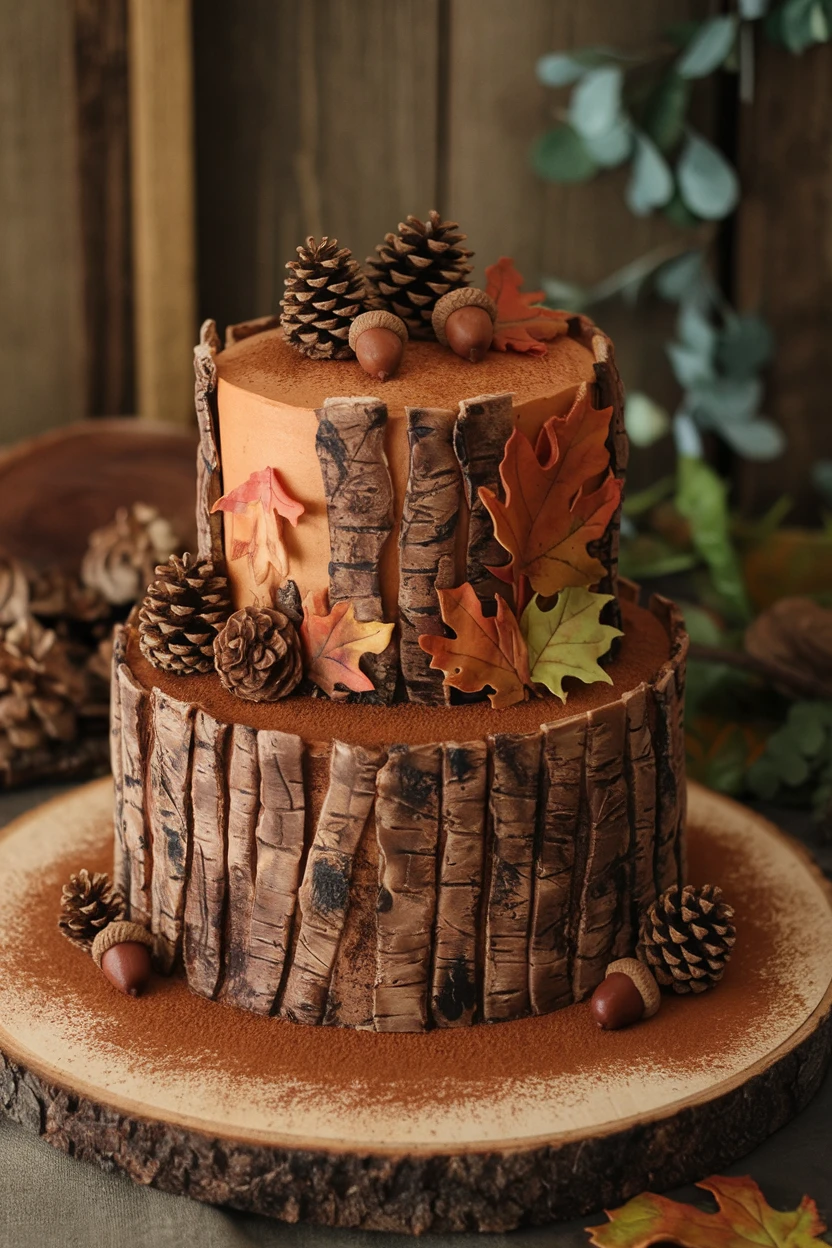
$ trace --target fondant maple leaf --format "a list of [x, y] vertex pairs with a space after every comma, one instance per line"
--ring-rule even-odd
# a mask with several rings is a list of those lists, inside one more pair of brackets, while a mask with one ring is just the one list
[[275, 468], [266, 467], [252, 473], [244, 482], [218, 500], [212, 507], [212, 513], [220, 511], [229, 515], [230, 540], [228, 558], [232, 561], [247, 558], [251, 580], [255, 585], [266, 587], [266, 605], [271, 605], [272, 593], [288, 576], [288, 557], [283, 536], [283, 521], [288, 520], [294, 528], [305, 509], [284, 487]]
[[611, 678], [597, 661], [609, 651], [612, 641], [623, 634], [619, 629], [600, 623], [599, 616], [603, 607], [614, 596], [594, 593], [582, 587], [562, 590], [552, 608], [545, 611], [540, 609], [538, 595], [534, 597], [523, 613], [520, 621], [522, 634], [527, 643], [529, 668], [532, 680], [543, 685], [564, 702], [567, 696], [562, 683], [565, 677], [574, 677], [586, 683], [612, 683]]
[[541, 306], [544, 295], [542, 291], [522, 292], [523, 277], [516, 270], [513, 260], [502, 256], [497, 263], [486, 268], [487, 293], [497, 304], [497, 318], [494, 329], [492, 348], [499, 351], [511, 350], [531, 354], [546, 354], [545, 342], [568, 333], [568, 322], [563, 313]]
[[696, 1185], [713, 1194], [718, 1205], [718, 1212], [710, 1212], [651, 1193], [644, 1193], [616, 1210], [608, 1211], [609, 1222], [603, 1226], [586, 1228], [594, 1248], [649, 1248], [653, 1245], [672, 1244], [684, 1248], [758, 1248], [763, 1244], [777, 1245], [781, 1248], [811, 1248], [826, 1242], [819, 1238], [827, 1229], [813, 1200], [805, 1196], [796, 1210], [781, 1212], [770, 1208], [757, 1184], [749, 1177], [731, 1178], [714, 1175]]
[[362, 654], [380, 654], [388, 647], [395, 625], [378, 621], [358, 621], [355, 616], [354, 605], [350, 602], [339, 602], [329, 611], [328, 595], [326, 590], [310, 593], [303, 602], [304, 615], [300, 633], [304, 653], [306, 674], [333, 699], [344, 698], [346, 693], [335, 688], [338, 684], [353, 692], [373, 692], [373, 682], [358, 666]]
[[587, 543], [601, 537], [620, 502], [622, 484], [609, 471], [596, 488], [589, 488], [609, 466], [609, 453], [605, 445], [613, 408], [595, 410], [591, 405], [584, 386], [566, 417], [552, 416], [541, 429], [535, 449], [518, 428], [511, 432], [499, 470], [505, 493], [504, 503], [488, 487], [480, 487], [479, 496], [491, 515], [497, 540], [512, 556], [502, 575], [518, 584], [523, 576], [528, 578], [535, 592], [551, 597], [565, 588], [592, 585], [604, 576], [604, 565], [587, 551]]
[[443, 621], [455, 632], [456, 637], [425, 635], [418, 637], [421, 648], [432, 657], [431, 668], [445, 672], [444, 684], [472, 694], [489, 686], [493, 691], [488, 695], [493, 707], [500, 708], [528, 699], [531, 682], [526, 647], [515, 616], [502, 598], [498, 596], [496, 617], [484, 617], [480, 601], [471, 585], [466, 583], [457, 588], [437, 590]]

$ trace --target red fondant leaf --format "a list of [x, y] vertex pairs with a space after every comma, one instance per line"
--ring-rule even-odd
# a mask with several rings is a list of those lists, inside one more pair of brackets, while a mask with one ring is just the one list
[[311, 593], [304, 601], [304, 617], [300, 631], [304, 653], [306, 674], [333, 699], [343, 698], [347, 694], [335, 688], [337, 684], [352, 692], [371, 692], [375, 689], [372, 680], [358, 667], [362, 654], [380, 654], [388, 647], [395, 625], [378, 621], [357, 621], [352, 602], [337, 603], [329, 612], [327, 591]]
[[485, 292], [497, 303], [497, 316], [491, 348], [500, 351], [510, 350], [533, 354], [545, 354], [545, 342], [568, 333], [568, 322], [563, 313], [540, 306], [544, 296], [543, 291], [521, 292], [523, 279], [514, 266], [513, 260], [502, 256], [497, 263], [486, 268], [487, 287]]
[[587, 551], [587, 543], [601, 537], [620, 502], [621, 482], [608, 473], [609, 453], [605, 445], [613, 409], [596, 410], [591, 406], [586, 387], [581, 387], [572, 408], [565, 417], [552, 416], [542, 428], [535, 448], [517, 428], [509, 439], [500, 469], [505, 495], [504, 503], [487, 487], [480, 488], [480, 497], [492, 517], [496, 537], [512, 557], [509, 565], [515, 586], [526, 576], [536, 592], [549, 597], [565, 588], [592, 585], [603, 577], [604, 565]]
[[228, 517], [229, 531], [230, 561], [248, 559], [250, 580], [263, 594], [255, 596], [255, 605], [270, 606], [273, 600], [273, 592], [288, 576], [288, 557], [283, 536], [283, 521], [288, 520], [294, 528], [306, 508], [289, 494], [283, 485], [276, 469], [266, 467], [252, 473], [243, 483], [218, 500], [210, 510], [224, 512]]
[[642, 1194], [616, 1210], [607, 1212], [610, 1220], [606, 1225], [586, 1229], [595, 1248], [649, 1248], [653, 1245], [672, 1244], [684, 1248], [758, 1248], [762, 1245], [776, 1245], [780, 1248], [811, 1248], [824, 1242], [819, 1237], [827, 1230], [814, 1201], [805, 1196], [796, 1210], [781, 1212], [770, 1208], [756, 1183], [749, 1177], [729, 1178], [716, 1175], [697, 1184], [714, 1195], [719, 1208], [713, 1213], [651, 1193]]
[[293, 498], [283, 485], [276, 469], [272, 467], [265, 467], [250, 474], [246, 481], [219, 499], [212, 507], [212, 513], [217, 511], [243, 513], [251, 503], [260, 503], [265, 513], [275, 512], [296, 527], [298, 520], [305, 510], [304, 505]]
[[467, 582], [458, 588], [437, 590], [443, 621], [457, 635], [453, 638], [428, 635], [419, 637], [420, 648], [432, 656], [431, 668], [445, 672], [445, 684], [467, 693], [477, 692], [488, 686], [494, 691], [489, 696], [492, 706], [498, 708], [528, 699], [531, 682], [529, 673], [527, 649], [514, 614], [501, 597], [496, 597], [497, 615], [489, 618], [483, 615], [482, 606], [471, 585]]

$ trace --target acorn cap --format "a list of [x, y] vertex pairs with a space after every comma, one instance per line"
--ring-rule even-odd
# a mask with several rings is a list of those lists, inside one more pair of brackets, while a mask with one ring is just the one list
[[133, 922], [124, 920], [120, 920], [110, 924], [99, 932], [94, 941], [91, 952], [96, 965], [100, 968], [105, 953], [114, 946], [125, 943], [140, 943], [152, 950], [154, 943], [154, 938], [148, 929]]
[[649, 969], [635, 958], [622, 958], [611, 963], [606, 967], [605, 977], [616, 973], [625, 974], [632, 980], [644, 1003], [644, 1018], [650, 1018], [658, 1012], [661, 998], [659, 986]]
[[378, 328], [384, 328], [392, 330], [405, 345], [408, 340], [408, 331], [403, 321], [397, 316], [384, 310], [372, 310], [360, 314], [351, 322], [348, 339], [350, 348], [355, 351], [357, 341], [360, 335], [367, 330]]
[[445, 330], [445, 324], [452, 313], [466, 306], [482, 307], [488, 314], [494, 324], [497, 318], [497, 306], [493, 299], [480, 289], [471, 287], [462, 287], [447, 293], [439, 299], [432, 314], [432, 326], [437, 339], [443, 347], [448, 345]]

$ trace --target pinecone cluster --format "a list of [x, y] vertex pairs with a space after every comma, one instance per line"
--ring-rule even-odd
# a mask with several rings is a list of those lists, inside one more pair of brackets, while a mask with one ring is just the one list
[[351, 357], [352, 353], [348, 340], [351, 321], [364, 309], [364, 276], [348, 248], [339, 248], [337, 240], [324, 237], [318, 244], [310, 235], [305, 245], [297, 248], [298, 259], [286, 263], [291, 275], [286, 278], [281, 321], [287, 341], [303, 354], [314, 359], [342, 359]]
[[248, 606], [232, 614], [214, 642], [215, 665], [223, 685], [236, 696], [255, 702], [275, 701], [290, 694], [304, 676], [299, 635], [294, 622], [281, 610]]
[[733, 921], [734, 911], [725, 901], [720, 888], [713, 885], [706, 885], [700, 889], [688, 885], [681, 889], [676, 885], [658, 897], [643, 917], [637, 955], [650, 968], [659, 984], [681, 994], [702, 993], [720, 981], [735, 944], [736, 932]]
[[155, 567], [170, 556], [178, 548], [178, 541], [169, 523], [156, 508], [137, 502], [130, 507], [119, 508], [112, 522], [91, 533], [81, 569], [81, 579], [88, 590], [98, 593], [109, 604], [120, 607], [140, 599], [153, 576]]
[[70, 741], [75, 737], [77, 728], [76, 711], [84, 701], [85, 683], [83, 673], [70, 661], [65, 645], [53, 631], [45, 629], [33, 618], [25, 617], [0, 633], [0, 769], [8, 771], [20, 756], [47, 748], [53, 743]]
[[155, 569], [155, 578], [150, 584], [139, 611], [138, 627], [141, 650], [154, 666], [179, 675], [210, 672], [213, 668], [214, 638], [231, 611], [226, 577], [217, 574], [211, 560], [194, 561], [188, 553], [181, 557], [175, 556]]
[[59, 928], [64, 935], [85, 949], [91, 950], [97, 934], [110, 924], [122, 920], [125, 913], [125, 902], [120, 892], [114, 890], [107, 873], [91, 873], [86, 869], [82, 869], [63, 886], [59, 920]]
[[368, 289], [367, 300], [368, 308], [388, 310], [402, 319], [412, 337], [426, 339], [434, 337], [431, 321], [433, 311], [439, 299], [450, 291], [466, 286], [472, 267], [469, 262], [473, 253], [462, 245], [466, 238], [455, 222], [444, 221], [434, 209], [424, 223], [412, 215], [399, 225], [397, 233], [388, 233], [383, 243], [376, 247], [376, 257], [367, 258], [366, 267]]

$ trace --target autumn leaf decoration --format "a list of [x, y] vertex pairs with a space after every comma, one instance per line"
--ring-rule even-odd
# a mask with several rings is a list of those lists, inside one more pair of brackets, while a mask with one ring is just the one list
[[254, 596], [254, 605], [271, 607], [274, 593], [288, 576], [288, 560], [282, 527], [286, 519], [294, 528], [305, 509], [303, 505], [292, 497], [283, 485], [276, 469], [270, 466], [254, 472], [241, 484], [218, 500], [212, 507], [212, 513], [220, 511], [230, 517], [229, 561], [247, 560], [249, 578], [258, 591]]
[[420, 647], [432, 657], [431, 668], [445, 672], [445, 684], [466, 693], [475, 693], [489, 686], [493, 691], [488, 695], [493, 707], [501, 708], [527, 699], [532, 686], [526, 648], [515, 616], [504, 600], [498, 596], [496, 616], [489, 618], [484, 616], [481, 603], [471, 585], [466, 583], [457, 589], [437, 589], [443, 622], [456, 633], [452, 638], [441, 636], [423, 636], [419, 638]]
[[546, 353], [545, 343], [568, 332], [568, 323], [563, 313], [541, 306], [544, 296], [542, 291], [521, 292], [523, 280], [510, 258], [501, 257], [497, 263], [486, 268], [487, 293], [497, 304], [497, 317], [491, 349], [505, 352], [510, 349], [517, 352], [541, 355]]
[[796, 1210], [781, 1212], [771, 1208], [756, 1183], [748, 1177], [731, 1178], [714, 1176], [697, 1184], [715, 1197], [719, 1210], [710, 1212], [651, 1193], [644, 1193], [608, 1214], [609, 1223], [587, 1229], [595, 1248], [649, 1248], [653, 1245], [670, 1244], [683, 1248], [757, 1248], [761, 1245], [776, 1245], [780, 1248], [808, 1248], [825, 1243], [820, 1237], [827, 1229], [812, 1199], [805, 1196]]
[[338, 602], [330, 611], [327, 590], [310, 593], [303, 602], [304, 616], [300, 631], [306, 675], [332, 699], [346, 698], [348, 692], [373, 692], [373, 681], [360, 669], [359, 662], [363, 654], [380, 654], [388, 647], [395, 625], [378, 621], [358, 621], [352, 602]]
[[500, 470], [505, 496], [504, 503], [487, 487], [480, 488], [480, 498], [491, 515], [497, 540], [512, 556], [506, 567], [491, 570], [503, 579], [514, 581], [517, 609], [525, 607], [529, 582], [536, 593], [550, 597], [565, 588], [590, 585], [600, 580], [606, 571], [598, 559], [588, 553], [587, 544], [601, 537], [620, 503], [622, 483], [609, 470], [609, 453], [606, 444], [613, 408], [597, 410], [591, 406], [587, 386], [582, 384], [570, 411], [563, 417], [552, 416], [540, 430], [535, 447], [517, 427], [508, 440]]
[[497, 595], [497, 616], [487, 618], [472, 586], [437, 591], [444, 623], [456, 634], [452, 637], [423, 636], [418, 643], [432, 658], [431, 667], [445, 672], [445, 684], [468, 693], [490, 688], [492, 706], [503, 707], [523, 700], [540, 684], [565, 701], [564, 678], [573, 677], [588, 683], [612, 681], [599, 663], [621, 631], [600, 622], [601, 611], [611, 596], [591, 592], [589, 587], [602, 579], [606, 569], [586, 546], [603, 535], [621, 500], [621, 482], [611, 475], [607, 445], [612, 409], [595, 410], [583, 385], [567, 415], [548, 419], [534, 444], [516, 428], [509, 438], [500, 468], [505, 502], [485, 486], [478, 492], [492, 519], [496, 537], [511, 557], [507, 566], [489, 569], [507, 584], [505, 598], [512, 594], [514, 613], [502, 596]]

